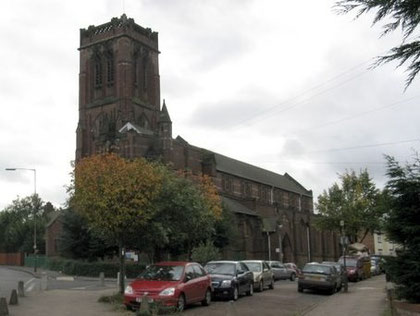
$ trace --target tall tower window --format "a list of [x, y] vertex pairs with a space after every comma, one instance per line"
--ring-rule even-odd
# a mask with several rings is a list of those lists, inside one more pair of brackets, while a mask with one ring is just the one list
[[147, 75], [148, 63], [148, 59], [149, 58], [145, 57], [143, 59], [143, 74], [142, 72], [143, 78], [142, 77], [143, 81], [143, 91], [146, 91], [147, 87]]
[[102, 68], [101, 61], [100, 59], [96, 59], [95, 64], [95, 85], [98, 87], [102, 85]]
[[108, 84], [112, 84], [114, 81], [114, 59], [112, 54], [110, 54], [107, 59], [107, 82]]

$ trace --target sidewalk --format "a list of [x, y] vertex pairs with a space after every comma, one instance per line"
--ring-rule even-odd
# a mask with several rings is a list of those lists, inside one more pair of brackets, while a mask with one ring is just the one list
[[333, 295], [305, 314], [309, 316], [334, 316], [332, 315], [349, 316], [379, 316], [383, 315], [387, 307], [385, 287], [386, 284], [384, 275], [380, 275], [357, 283], [349, 283], [349, 289], [348, 293], [339, 292]]

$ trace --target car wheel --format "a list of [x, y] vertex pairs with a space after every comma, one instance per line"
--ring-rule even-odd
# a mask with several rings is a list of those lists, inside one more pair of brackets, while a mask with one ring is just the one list
[[253, 283], [250, 283], [249, 288], [249, 290], [245, 293], [249, 296], [252, 296], [254, 291]]
[[263, 283], [262, 279], [259, 283], [258, 290], [259, 292], [263, 292], [264, 286], [263, 287]]
[[270, 284], [269, 285], [269, 289], [274, 289], [274, 279], [272, 279]]
[[300, 286], [298, 286], [298, 292], [302, 293], [303, 292], [303, 288]]
[[232, 300], [234, 301], [238, 300], [239, 295], [239, 291], [237, 286], [236, 285], [233, 289], [232, 296]]
[[294, 273], [292, 273], [290, 277], [290, 281], [294, 281], [296, 277], [296, 274]]
[[205, 294], [205, 296], [201, 303], [202, 303], [203, 306], [207, 306], [210, 305], [211, 301], [211, 292], [208, 288]]
[[177, 308], [179, 312], [182, 312], [184, 310], [185, 306], [186, 303], [184, 294], [180, 294], [179, 298], [178, 296]]

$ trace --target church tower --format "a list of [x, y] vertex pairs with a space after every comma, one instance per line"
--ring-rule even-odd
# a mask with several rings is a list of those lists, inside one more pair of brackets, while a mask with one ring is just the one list
[[113, 18], [110, 22], [97, 26], [90, 26], [86, 29], [80, 29], [79, 115], [79, 120], [77, 130], [76, 160], [86, 156], [103, 152], [114, 151], [127, 158], [152, 155], [153, 147], [160, 132], [159, 126], [161, 118], [160, 103], [160, 84], [158, 54], [158, 34], [150, 29], [141, 27], [124, 14], [119, 18]]

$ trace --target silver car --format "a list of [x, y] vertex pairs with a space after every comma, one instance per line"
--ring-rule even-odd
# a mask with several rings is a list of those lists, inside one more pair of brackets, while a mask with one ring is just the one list
[[270, 266], [273, 272], [274, 278], [276, 280], [284, 280], [289, 279], [292, 281], [294, 281], [296, 277], [296, 274], [295, 270], [289, 268], [285, 266], [285, 265], [278, 261], [267, 261]]
[[274, 279], [273, 272], [267, 262], [263, 260], [245, 260], [241, 262], [246, 264], [249, 270], [253, 272], [254, 280], [254, 288], [261, 293], [266, 286], [270, 289], [274, 289]]
[[302, 275], [298, 279], [298, 292], [302, 292], [306, 289], [321, 290], [327, 290], [331, 294], [335, 293], [339, 287], [339, 282], [338, 273], [335, 267], [331, 265], [314, 263], [309, 263], [304, 266], [302, 271]]

